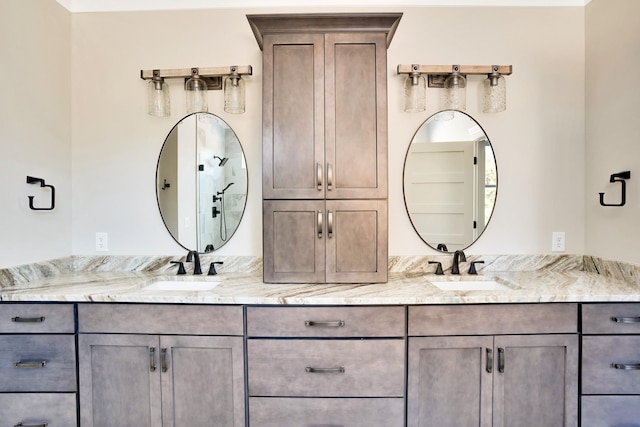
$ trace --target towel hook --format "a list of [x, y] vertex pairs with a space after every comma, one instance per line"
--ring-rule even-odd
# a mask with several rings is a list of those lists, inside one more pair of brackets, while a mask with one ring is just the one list
[[609, 204], [604, 202], [604, 193], [600, 192], [599, 194], [600, 198], [600, 206], [624, 206], [626, 202], [626, 180], [630, 179], [631, 173], [630, 171], [625, 171], [623, 172], [615, 173], [610, 176], [610, 182], [612, 183], [616, 182], [620, 182], [622, 186], [621, 193], [621, 202], [617, 204]]
[[47, 187], [51, 189], [51, 206], [47, 208], [35, 208], [33, 202], [34, 196], [28, 196], [29, 202], [29, 208], [32, 210], [53, 210], [55, 206], [55, 190], [54, 186], [45, 184], [45, 180], [41, 178], [37, 178], [30, 176], [26, 176], [26, 183], [31, 184], [40, 184], [41, 187]]

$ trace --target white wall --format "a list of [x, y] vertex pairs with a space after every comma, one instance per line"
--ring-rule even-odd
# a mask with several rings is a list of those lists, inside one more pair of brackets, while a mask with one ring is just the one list
[[[64, 256], [71, 254], [71, 22], [70, 13], [54, 1], [0, 0], [0, 52], [2, 64], [0, 68], [0, 128], [2, 133], [0, 143], [0, 268]], [[42, 178], [56, 189], [55, 210], [38, 212], [29, 209], [28, 196], [33, 194], [35, 207], [50, 207], [51, 192], [36, 185], [26, 185], [26, 175]]]
[[[640, 167], [640, 140], [638, 136], [638, 115], [640, 111], [640, 87], [635, 80], [640, 63], [640, 3], [636, 0], [592, 0], [586, 9], [587, 30], [586, 35], [587, 54], [586, 69], [587, 82], [586, 137], [587, 150], [586, 163], [586, 252], [593, 255], [640, 264], [640, 252], [637, 245], [640, 234]], [[627, 183], [627, 204], [623, 207], [600, 207], [598, 192], [605, 192], [605, 203], [620, 203], [621, 183], [609, 184], [610, 174], [630, 170], [631, 178]]]

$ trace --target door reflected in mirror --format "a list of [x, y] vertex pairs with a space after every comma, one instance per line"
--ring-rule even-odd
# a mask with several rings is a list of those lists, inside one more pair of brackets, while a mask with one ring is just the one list
[[159, 209], [167, 230], [176, 241], [186, 249], [201, 252], [210, 252], [218, 249], [227, 243], [238, 227], [244, 212], [247, 197], [248, 179], [245, 156], [241, 145], [235, 133], [224, 120], [212, 114], [206, 113], [197, 113], [186, 116], [176, 124], [166, 138], [159, 156], [156, 174], [156, 191]]
[[406, 208], [412, 225], [422, 240], [434, 249], [449, 252], [467, 248], [479, 238], [489, 222], [495, 205], [498, 182], [496, 161], [493, 149], [488, 137], [482, 128], [471, 116], [459, 111], [448, 110], [436, 113], [425, 121], [416, 132], [409, 146], [405, 160], [403, 185]]

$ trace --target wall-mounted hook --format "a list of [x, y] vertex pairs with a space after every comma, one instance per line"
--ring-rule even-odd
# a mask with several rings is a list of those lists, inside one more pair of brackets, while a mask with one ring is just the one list
[[608, 204], [604, 202], [604, 193], [600, 192], [599, 194], [601, 206], [624, 206], [626, 202], [626, 180], [630, 179], [631, 174], [630, 171], [625, 171], [623, 172], [615, 173], [610, 176], [610, 182], [612, 183], [616, 182], [620, 182], [622, 186], [621, 195], [621, 202], [617, 204]]
[[29, 202], [29, 208], [33, 210], [53, 210], [55, 206], [55, 190], [54, 186], [45, 184], [45, 180], [41, 178], [37, 178], [28, 176], [26, 178], [26, 183], [31, 184], [40, 184], [41, 187], [47, 187], [51, 189], [51, 206], [48, 208], [38, 208], [34, 207], [33, 202], [34, 196], [28, 196]]

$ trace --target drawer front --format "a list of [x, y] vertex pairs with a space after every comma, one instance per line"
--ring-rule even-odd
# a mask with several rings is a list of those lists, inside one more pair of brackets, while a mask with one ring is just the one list
[[0, 333], [75, 333], [74, 308], [73, 304], [0, 304]]
[[578, 329], [577, 325], [578, 319], [577, 304], [561, 304], [509, 304], [440, 306], [409, 306], [409, 336], [474, 335], [481, 335], [561, 333], [577, 333]]
[[583, 334], [640, 334], [640, 304], [628, 303], [623, 304], [583, 304], [582, 309], [582, 326]]
[[75, 339], [73, 335], [6, 335], [0, 337], [0, 389], [3, 392], [46, 391], [50, 392], [71, 391], [76, 391]]
[[404, 395], [404, 341], [399, 339], [377, 340], [278, 340], [254, 339], [248, 341], [248, 361], [249, 395], [256, 396], [371, 397], [400, 397]]
[[640, 394], [640, 336], [585, 336], [582, 340], [583, 349], [582, 356], [582, 394]]
[[75, 394], [54, 394], [38, 393], [36, 394], [0, 394], [0, 420], [7, 426], [38, 426], [45, 425], [49, 427], [77, 427], [76, 404], [76, 398]]
[[247, 307], [247, 336], [264, 337], [400, 337], [404, 336], [405, 324], [405, 312], [404, 307], [389, 307]]
[[582, 398], [581, 423], [582, 427], [640, 427], [640, 396], [584, 396]]
[[243, 335], [243, 311], [242, 306], [220, 306], [216, 305], [202, 306], [198, 305], [108, 304], [78, 304], [78, 328], [80, 333], [129, 333], [162, 334], [169, 335], [176, 334], [199, 335]]
[[249, 399], [250, 415], [250, 425], [261, 427], [402, 427], [404, 423], [404, 400], [400, 398], [385, 398], [377, 399], [355, 398], [350, 399], [296, 398], [259, 398], [253, 397]]

